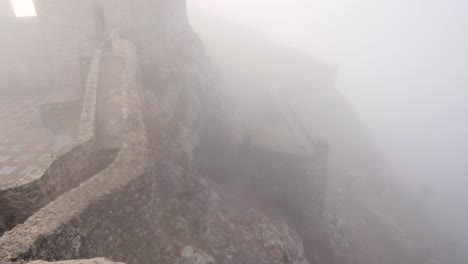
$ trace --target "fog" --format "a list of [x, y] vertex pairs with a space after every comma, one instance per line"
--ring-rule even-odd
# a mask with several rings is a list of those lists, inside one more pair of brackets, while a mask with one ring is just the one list
[[190, 0], [188, 8], [195, 9], [200, 8], [205, 12], [260, 31], [273, 41], [298, 48], [328, 63], [338, 65], [339, 72], [337, 87], [351, 102], [360, 119], [368, 128], [374, 141], [409, 192], [420, 193], [431, 192], [426, 203], [435, 219], [443, 225], [454, 227], [455, 234], [465, 233], [467, 229], [464, 223], [468, 220], [467, 202], [468, 174], [468, 122], [467, 115], [468, 85], [468, 37], [468, 20], [466, 16], [468, 5], [465, 1], [452, 0], [446, 1], [422, 1], [416, 0], [400, 1], [337, 1], [238, 0], [234, 1], [208, 0]]
[[0, 0], [0, 58], [0, 263], [14, 263], [32, 260], [61, 260], [103, 257], [124, 263], [173, 263], [196, 264], [222, 263], [345, 264], [468, 264], [468, 103], [468, 2], [459, 0], [438, 1], [432, 0], [288, 0], [82, 0], [76, 1]]

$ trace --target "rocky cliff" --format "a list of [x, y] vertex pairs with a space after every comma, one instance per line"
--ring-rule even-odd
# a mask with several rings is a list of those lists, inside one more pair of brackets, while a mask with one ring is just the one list
[[[205, 45], [208, 53], [217, 67], [224, 92], [231, 101], [232, 108], [240, 120], [250, 120], [258, 116], [265, 104], [265, 93], [273, 88], [285, 91], [283, 95], [302, 121], [311, 138], [328, 142], [329, 149], [327, 183], [325, 201], [325, 220], [328, 226], [322, 230], [325, 234], [323, 239], [330, 242], [333, 257], [324, 256], [316, 263], [440, 263], [456, 263], [454, 255], [456, 251], [454, 241], [438, 230], [422, 211], [415, 211], [408, 194], [404, 192], [391, 169], [386, 163], [383, 155], [374, 144], [370, 135], [355, 113], [351, 103], [336, 89], [335, 80], [339, 73], [336, 66], [326, 64], [319, 59], [299, 50], [276, 43], [255, 30], [213, 17], [196, 9], [191, 12], [191, 23]], [[327, 250], [321, 249], [315, 256], [320, 256]]]
[[[244, 126], [229, 106], [229, 101], [201, 42], [187, 23], [183, 1], [122, 1], [119, 6], [107, 1], [76, 1], [69, 5], [43, 0], [38, 6], [39, 18], [46, 34], [46, 40], [62, 50], [53, 58], [63, 63], [60, 54], [66, 54], [70, 62], [68, 69], [57, 64], [57, 84], [78, 86], [80, 74], [76, 57], [93, 55], [91, 67], [84, 79], [85, 87], [76, 146], [85, 145], [97, 153], [111, 149], [112, 153], [102, 166], [75, 180], [79, 182], [62, 187], [53, 183], [65, 181], [70, 171], [80, 176], [87, 169], [86, 162], [95, 159], [86, 152], [73, 168], [56, 161], [68, 156], [68, 150], [52, 157], [28, 178], [4, 189], [1, 208], [14, 205], [15, 210], [7, 210], [13, 215], [20, 211], [23, 215], [4, 228], [10, 229], [0, 239], [0, 263], [20, 263], [37, 260], [56, 261], [102, 257], [125, 263], [177, 263], [181, 264], [238, 263], [313, 263], [319, 255], [307, 253], [303, 248], [313, 249], [322, 226], [323, 208], [322, 190], [324, 186], [327, 151], [326, 143], [299, 141], [297, 124], [278, 107], [270, 95], [266, 95], [263, 114]], [[88, 9], [98, 3], [112, 30], [93, 35], [92, 23], [81, 18], [89, 17]], [[25, 190], [43, 199], [32, 199], [27, 195], [15, 195], [13, 200], [9, 194]], [[31, 209], [21, 212], [21, 204], [36, 203]], [[135, 23], [134, 12], [147, 8]], [[161, 16], [151, 16], [155, 4]], [[70, 45], [61, 45], [72, 34]], [[80, 262], [108, 262], [101, 259]], [[272, 118], [267, 112], [277, 113]], [[76, 78], [68, 79], [67, 74]]]

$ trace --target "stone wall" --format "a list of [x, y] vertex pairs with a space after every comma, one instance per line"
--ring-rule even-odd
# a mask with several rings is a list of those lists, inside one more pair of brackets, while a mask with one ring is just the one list
[[[232, 132], [220, 125], [209, 124], [202, 134], [196, 153], [196, 159], [198, 167], [205, 175], [223, 184], [227, 183], [241, 186], [256, 198], [267, 202], [269, 207], [276, 207], [287, 218], [296, 220], [299, 218], [309, 222], [319, 223], [323, 221], [328, 157], [328, 146], [326, 142], [315, 141], [305, 138], [301, 141], [290, 124], [284, 120], [284, 115], [280, 112], [273, 112], [274, 121], [269, 121], [264, 117], [253, 119], [257, 122], [251, 124], [246, 122], [245, 127], [242, 132], [243, 138], [242, 142], [237, 142], [233, 139]], [[269, 103], [268, 110], [273, 111], [275, 104]], [[308, 144], [308, 149], [303, 145]]]
[[[28, 260], [35, 259], [53, 260], [86, 258], [90, 256], [112, 256], [116, 258], [131, 261], [146, 256], [141, 252], [145, 249], [120, 251], [115, 248], [128, 242], [141, 243], [140, 238], [149, 232], [151, 227], [157, 228], [157, 224], [148, 226], [154, 216], [152, 206], [157, 203], [156, 198], [157, 190], [148, 191], [148, 187], [155, 188], [154, 179], [149, 172], [148, 161], [149, 156], [135, 74], [137, 67], [136, 54], [129, 43], [120, 43], [115, 50], [122, 56], [126, 56], [125, 73], [121, 82], [122, 103], [121, 108], [124, 122], [123, 129], [124, 141], [114, 161], [102, 171], [81, 184], [77, 187], [67, 192], [40, 210], [32, 216], [23, 224], [19, 225], [0, 239], [0, 262], [11, 261], [22, 259]], [[84, 113], [83, 117], [89, 121], [89, 113]], [[149, 245], [157, 241], [152, 241], [138, 245]], [[80, 142], [86, 133], [82, 131]], [[132, 219], [127, 218], [131, 215]]]
[[[302, 212], [307, 211], [309, 221], [321, 222], [323, 215], [323, 199], [321, 198], [323, 185], [322, 176], [326, 173], [320, 169], [324, 167], [322, 158], [317, 156], [313, 157], [274, 151], [251, 146], [247, 146], [241, 150], [239, 167], [243, 169], [242, 177], [246, 177], [248, 186], [263, 199], [281, 208], [288, 217], [301, 217]], [[324, 153], [326, 158], [327, 153]]]
[[201, 264], [226, 263], [239, 264], [248, 263], [271, 264], [307, 264], [300, 237], [283, 220], [270, 218], [256, 209], [228, 199], [223, 191], [194, 171], [191, 166], [178, 158], [181, 154], [172, 142], [167, 141], [155, 147], [151, 156], [147, 140], [137, 77], [137, 60], [135, 50], [129, 42], [114, 38], [112, 47], [114, 55], [125, 58], [125, 70], [121, 80], [122, 96], [120, 101], [123, 119], [122, 136], [124, 140], [115, 160], [105, 169], [73, 189], [62, 195], [29, 218], [24, 224], [18, 226], [0, 238], [0, 262], [17, 262], [41, 259], [48, 261], [75, 259], [85, 259], [101, 256], [117, 261], [139, 264], [152, 263]]
[[[270, 215], [244, 197], [232, 191], [229, 187], [199, 173], [194, 162], [194, 149], [198, 144], [202, 127], [215, 120], [220, 121], [225, 117], [221, 110], [201, 43], [186, 25], [185, 1], [153, 0], [126, 1], [120, 0], [85, 0], [79, 1], [35, 0], [42, 29], [48, 41], [58, 87], [67, 88], [77, 86], [80, 59], [89, 56], [90, 50], [110, 34], [111, 42], [103, 46], [107, 55], [119, 57], [124, 69], [118, 79], [118, 92], [109, 99], [119, 106], [115, 114], [121, 115], [118, 131], [121, 145], [116, 154], [106, 162], [100, 162], [105, 168], [87, 173], [78, 168], [92, 158], [98, 142], [95, 123], [99, 121], [96, 115], [97, 89], [101, 89], [98, 76], [101, 54], [97, 53], [91, 67], [84, 99], [80, 130], [75, 148], [81, 148], [76, 152], [78, 164], [57, 162], [55, 174], [61, 176], [43, 185], [60, 191], [60, 195], [49, 200], [25, 221], [4, 234], [0, 239], [0, 263], [21, 263], [33, 260], [58, 261], [103, 257], [132, 264], [167, 263], [180, 264], [247, 263], [270, 264], [308, 264], [303, 246], [300, 228], [292, 228], [284, 215]], [[92, 11], [96, 4], [101, 7], [112, 32], [97, 34]], [[59, 170], [69, 168], [73, 170], [64, 173], [80, 173], [87, 176], [71, 189], [53, 186], [68, 179]], [[257, 189], [266, 193], [285, 181], [283, 173], [269, 182], [265, 173], [265, 186]], [[265, 196], [271, 205], [281, 201], [281, 197]], [[256, 153], [268, 162], [278, 160], [264, 153]], [[294, 156], [291, 164], [305, 170], [311, 169], [296, 161]], [[134, 43], [121, 39], [113, 29], [114, 27]], [[298, 179], [288, 192], [293, 193], [295, 187], [301, 187]], [[143, 117], [143, 99], [140, 95], [145, 95], [145, 121]], [[25, 201], [16, 208], [28, 208]], [[308, 178], [306, 171], [297, 177]], [[18, 195], [13, 195], [18, 199], [28, 200]], [[312, 164], [313, 169], [321, 168]]]
[[[95, 147], [95, 119], [97, 80], [98, 80], [100, 63], [100, 52], [96, 52], [89, 78], [84, 98], [80, 121], [79, 125], [78, 138], [74, 145], [54, 154], [43, 157], [38, 163], [34, 165], [36, 167], [27, 176], [14, 182], [2, 183], [0, 186], [0, 217], [8, 230], [16, 225], [25, 221], [28, 217], [63, 193], [77, 186], [82, 182], [107, 166], [116, 155], [112, 152], [103, 152]], [[0, 230], [2, 234], [6, 230]]]
[[[97, 259], [83, 260], [77, 260], [67, 261], [53, 262], [53, 264], [118, 264], [120, 263], [113, 262], [107, 259], [103, 258], [95, 258]], [[30, 264], [48, 264], [51, 262], [39, 261], [33, 261], [35, 262], [30, 262]]]
[[81, 61], [85, 58], [89, 57], [95, 46], [99, 44], [114, 30], [149, 28], [156, 31], [169, 20], [177, 19], [178, 23], [183, 24], [183, 20], [187, 21], [185, 9], [179, 6], [185, 5], [185, 0], [159, 0], [155, 1], [145, 0], [132, 1], [122, 0], [79, 0], [71, 1], [49, 0], [34, 0], [42, 34], [46, 41], [45, 46], [49, 55], [49, 62], [55, 75], [53, 86], [60, 90], [78, 91], [81, 86]]
[[132, 1], [122, 0], [75, 0], [71, 1], [49, 0], [34, 0], [37, 17], [18, 18], [13, 15], [10, 0], [0, 0], [0, 29], [4, 37], [0, 45], [0, 85], [2, 93], [26, 90], [30, 92], [49, 90], [77, 99], [86, 80], [81, 72], [86, 70], [84, 63], [92, 54], [96, 46], [100, 44], [113, 29], [126, 30], [138, 30], [158, 32], [172, 21], [176, 21], [177, 25], [188, 28], [188, 22], [185, 5], [185, 0], [159, 0], [155, 1], [145, 0]]

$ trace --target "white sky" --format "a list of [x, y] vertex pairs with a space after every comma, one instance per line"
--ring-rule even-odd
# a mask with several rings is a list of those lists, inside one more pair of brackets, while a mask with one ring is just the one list
[[11, 0], [14, 12], [17, 17], [25, 17], [36, 16], [36, 13], [34, 5], [33, 0]]

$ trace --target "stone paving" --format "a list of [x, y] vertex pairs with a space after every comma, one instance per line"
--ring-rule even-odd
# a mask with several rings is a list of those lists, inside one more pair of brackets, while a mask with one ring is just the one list
[[42, 125], [39, 109], [39, 106], [45, 101], [41, 98], [26, 98], [0, 98], [0, 184], [15, 180], [27, 175], [32, 168], [32, 165], [42, 156], [50, 153], [59, 147], [63, 146], [67, 140], [60, 140]]

